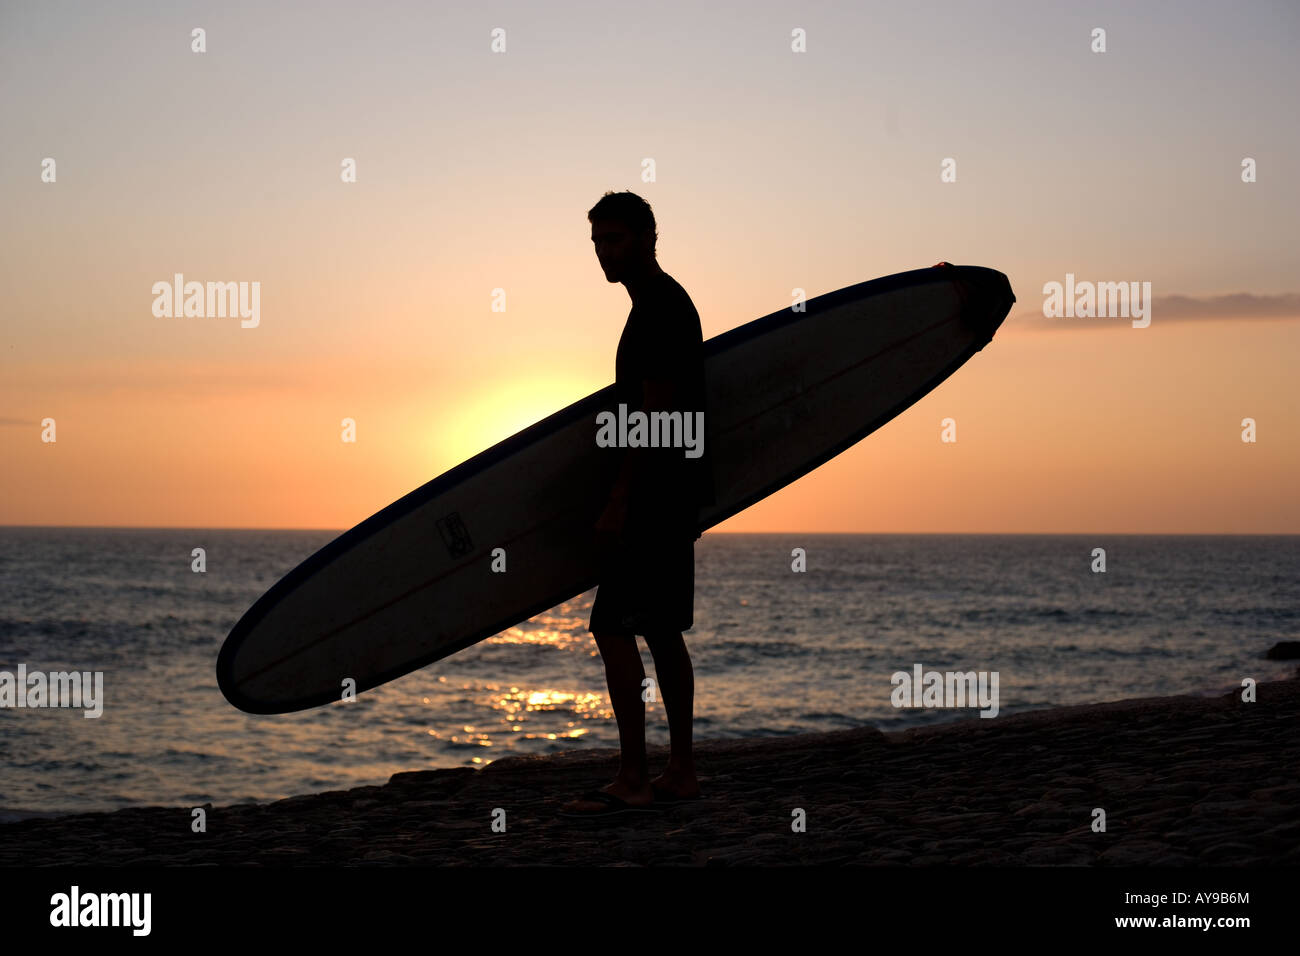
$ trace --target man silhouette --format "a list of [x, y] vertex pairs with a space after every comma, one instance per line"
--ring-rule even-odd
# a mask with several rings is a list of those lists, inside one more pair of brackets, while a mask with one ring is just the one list
[[[591, 791], [564, 805], [562, 815], [582, 816], [653, 810], [655, 805], [698, 798], [699, 788], [692, 755], [693, 670], [682, 632], [693, 625], [694, 546], [698, 508], [714, 499], [707, 441], [700, 457], [688, 458], [683, 447], [632, 447], [619, 450], [621, 465], [595, 529], [603, 575], [588, 623], [605, 665], [609, 693], [619, 729], [621, 759], [617, 778], [601, 791]], [[705, 410], [702, 334], [698, 313], [685, 290], [659, 267], [655, 255], [657, 233], [652, 208], [636, 194], [607, 192], [588, 213], [594, 247], [608, 282], [623, 282], [633, 302], [615, 355], [616, 403], [626, 403], [628, 412], [680, 411], [683, 418]], [[652, 654], [670, 729], [671, 752], [665, 772], [651, 781], [648, 775], [642, 681], [646, 678], [635, 635], [642, 634]]]

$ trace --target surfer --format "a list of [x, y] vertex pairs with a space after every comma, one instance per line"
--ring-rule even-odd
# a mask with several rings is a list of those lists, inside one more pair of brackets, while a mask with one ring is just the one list
[[[698, 507], [713, 501], [708, 442], [704, 442], [702, 455], [689, 458], [681, 447], [629, 447], [623, 450], [618, 473], [594, 530], [604, 572], [588, 623], [604, 663], [609, 693], [619, 730], [621, 755], [619, 772], [612, 784], [565, 804], [560, 812], [573, 816], [606, 815], [698, 798], [699, 792], [692, 752], [694, 673], [682, 632], [693, 625], [695, 523]], [[704, 411], [704, 365], [700, 318], [687, 292], [656, 262], [656, 222], [648, 202], [631, 192], [607, 192], [588, 214], [595, 251], [608, 281], [624, 284], [633, 302], [616, 353], [616, 403], [625, 403], [629, 410], [683, 412], [682, 417]], [[642, 634], [652, 654], [669, 724], [671, 751], [666, 770], [654, 780], [649, 778], [645, 745], [644, 670], [635, 635]]]

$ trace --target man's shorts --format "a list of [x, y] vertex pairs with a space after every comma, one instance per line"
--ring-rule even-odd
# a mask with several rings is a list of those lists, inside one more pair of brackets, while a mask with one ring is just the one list
[[691, 533], [666, 533], [646, 529], [625, 534], [622, 546], [611, 557], [598, 588], [591, 612], [588, 629], [593, 632], [638, 634], [685, 631], [693, 626], [694, 572], [694, 538]]

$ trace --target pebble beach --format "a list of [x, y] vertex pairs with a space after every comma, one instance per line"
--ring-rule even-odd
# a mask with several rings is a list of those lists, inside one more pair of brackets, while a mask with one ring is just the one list
[[[1300, 680], [1258, 684], [1256, 702], [1244, 703], [1239, 692], [1219, 697], [1165, 697], [1060, 708], [886, 733], [866, 728], [811, 735], [696, 741], [701, 800], [649, 812], [576, 820], [556, 815], [563, 802], [610, 782], [618, 766], [616, 750], [589, 750], [502, 758], [481, 769], [463, 768], [396, 773], [385, 785], [297, 796], [271, 803], [205, 807], [206, 832], [192, 832], [193, 807], [145, 807], [0, 824], [0, 866], [157, 866], [781, 866], [785, 865], [956, 866], [1250, 866], [1300, 864]], [[667, 757], [664, 748], [650, 748], [651, 775], [658, 773]]]

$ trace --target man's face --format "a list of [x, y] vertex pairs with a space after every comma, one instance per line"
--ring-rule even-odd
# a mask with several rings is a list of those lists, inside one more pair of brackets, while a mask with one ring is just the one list
[[640, 241], [625, 225], [617, 221], [595, 220], [592, 224], [592, 241], [599, 261], [609, 282], [618, 282], [635, 273], [642, 261], [648, 254], [643, 237]]

